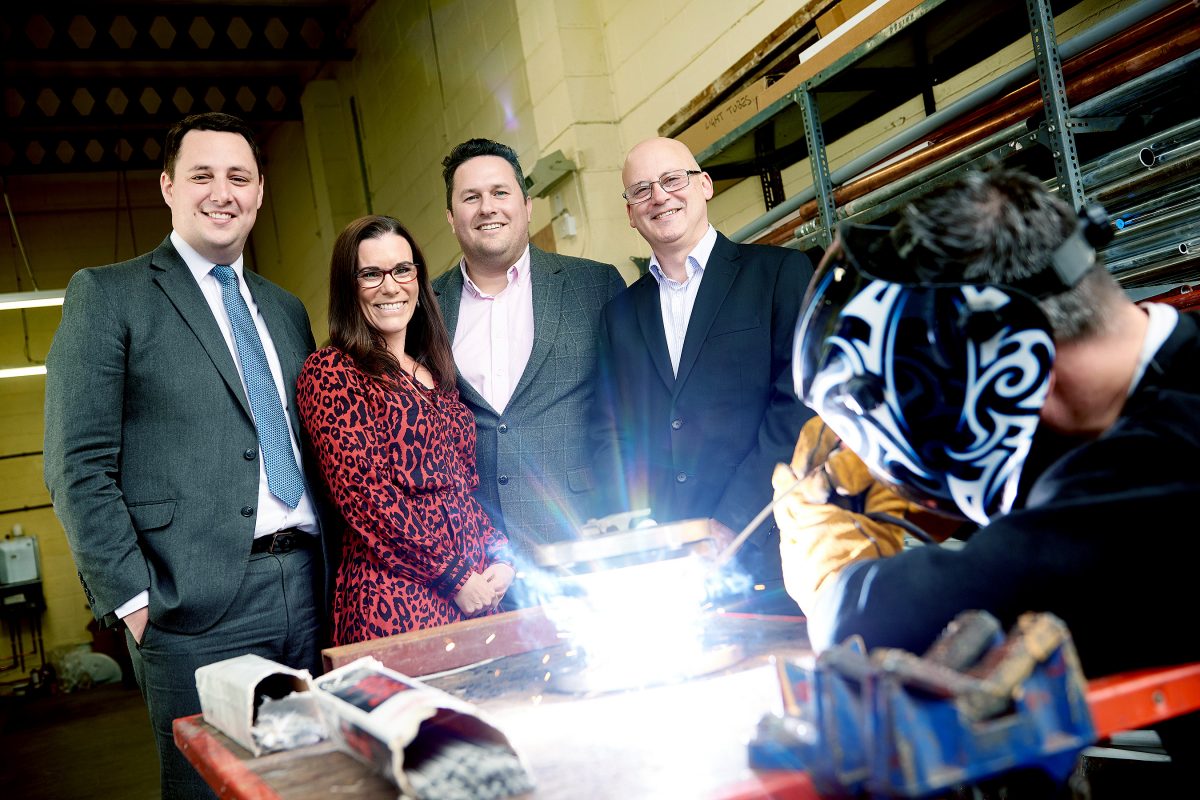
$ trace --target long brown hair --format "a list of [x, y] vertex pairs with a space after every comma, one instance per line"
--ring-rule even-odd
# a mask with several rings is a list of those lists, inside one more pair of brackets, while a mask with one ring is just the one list
[[359, 367], [375, 377], [398, 378], [401, 372], [400, 362], [386, 348], [384, 337], [368, 323], [361, 309], [356, 275], [359, 263], [359, 245], [365, 240], [392, 234], [402, 237], [411, 247], [417, 272], [419, 302], [407, 327], [404, 348], [416, 361], [430, 370], [437, 385], [444, 389], [454, 385], [455, 369], [450, 341], [437, 299], [432, 289], [425, 260], [413, 237], [397, 219], [383, 215], [370, 215], [354, 220], [340, 233], [334, 245], [330, 265], [329, 312], [329, 331], [331, 343], [351, 356]]

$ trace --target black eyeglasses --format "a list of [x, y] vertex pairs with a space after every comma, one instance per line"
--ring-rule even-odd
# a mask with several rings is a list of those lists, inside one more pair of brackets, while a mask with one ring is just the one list
[[689, 185], [691, 176], [702, 174], [702, 170], [695, 170], [679, 169], [662, 174], [658, 181], [647, 181], [636, 183], [628, 187], [622, 195], [629, 205], [639, 204], [650, 199], [653, 192], [653, 186], [656, 182], [664, 191], [669, 193], [684, 189]]
[[385, 271], [377, 268], [367, 268], [357, 271], [356, 277], [358, 284], [361, 288], [374, 288], [379, 286], [383, 283], [385, 275], [390, 274], [395, 281], [402, 284], [413, 281], [418, 275], [417, 265], [410, 262], [400, 262], [390, 270]]

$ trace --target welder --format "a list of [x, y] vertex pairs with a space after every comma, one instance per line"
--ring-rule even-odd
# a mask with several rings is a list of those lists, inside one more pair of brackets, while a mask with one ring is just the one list
[[[869, 647], [889, 646], [922, 653], [958, 611], [982, 608], [1009, 627], [1025, 611], [1049, 611], [1067, 621], [1087, 676], [1200, 660], [1200, 639], [1190, 633], [1200, 544], [1195, 516], [1200, 486], [1200, 330], [1196, 318], [1165, 305], [1132, 303], [1096, 256], [1109, 228], [1102, 209], [1088, 206], [1079, 214], [1034, 178], [1010, 167], [970, 172], [905, 209], [892, 229], [843, 224], [812, 281], [797, 329], [794, 366], [796, 391], [878, 478], [929, 510], [961, 515], [979, 527], [960, 550], [928, 545], [888, 554], [869, 547], [804, 565], [801, 599], [817, 649], [860, 633]], [[822, 552], [822, 539], [838, 535], [838, 525], [814, 524], [804, 496], [793, 493], [778, 505], [786, 572], [797, 570], [797, 553]]]

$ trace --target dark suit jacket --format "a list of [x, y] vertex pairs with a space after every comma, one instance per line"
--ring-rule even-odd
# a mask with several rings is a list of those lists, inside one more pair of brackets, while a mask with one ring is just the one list
[[[599, 317], [602, 306], [626, 286], [613, 265], [545, 252], [530, 245], [534, 319], [534, 341], [528, 363], [504, 412], [497, 412], [460, 375], [458, 384], [461, 397], [476, 417], [479, 484], [476, 496], [498, 528], [503, 529], [518, 552], [528, 555], [531, 547], [576, 536], [576, 526], [587, 520], [595, 488], [587, 442], [587, 416], [591, 408]], [[453, 267], [433, 282], [452, 341], [456, 328], [463, 284], [461, 269]]]
[[[114, 609], [149, 587], [151, 621], [167, 629], [192, 633], [210, 627], [224, 614], [241, 584], [252, 542], [259, 481], [258, 441], [248, 401], [233, 358], [199, 286], [168, 238], [154, 251], [121, 264], [78, 271], [68, 285], [62, 318], [47, 359], [45, 415], [45, 478], [95, 617], [111, 621]], [[294, 399], [296, 377], [314, 343], [306, 310], [297, 298], [248, 270], [246, 280], [271, 333], [289, 393], [287, 408], [293, 431], [300, 432]]]
[[802, 423], [812, 415], [793, 393], [791, 363], [793, 336], [802, 297], [813, 270], [803, 253], [785, 248], [735, 244], [720, 234], [705, 268], [686, 333], [677, 376], [673, 375], [665, 337], [657, 280], [648, 272], [604, 308], [596, 410], [592, 432], [599, 481], [610, 490], [606, 513], [649, 507], [658, 522], [714, 517], [738, 533], [772, 498], [771, 475], [776, 462], [789, 463]]

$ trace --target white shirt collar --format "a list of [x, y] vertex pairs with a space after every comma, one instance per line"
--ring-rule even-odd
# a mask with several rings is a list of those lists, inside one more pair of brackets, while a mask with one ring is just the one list
[[1147, 312], [1149, 319], [1146, 333], [1136, 369], [1128, 391], [1131, 396], [1144, 375], [1146, 369], [1161, 347], [1174, 331], [1178, 321], [1178, 311], [1172, 306], [1161, 303], [1145, 303], [1140, 306]]
[[[182, 236], [173, 230], [170, 235], [170, 240], [194, 277], [197, 282], [209, 275], [215, 263], [202, 256], [184, 240]], [[243, 255], [239, 254], [238, 258], [230, 265], [242, 280], [243, 264]]]
[[[710, 224], [704, 235], [690, 252], [685, 262], [686, 277], [690, 279], [698, 269], [703, 270], [706, 266], [717, 241], [717, 233], [714, 227]], [[671, 280], [663, 272], [655, 256], [652, 252], [648, 269], [660, 285]]]

